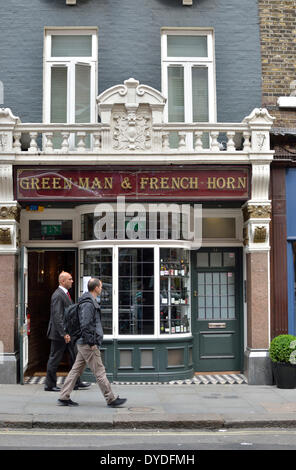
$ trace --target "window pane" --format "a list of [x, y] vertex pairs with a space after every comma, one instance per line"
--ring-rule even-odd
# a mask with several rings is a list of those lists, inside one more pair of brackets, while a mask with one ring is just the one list
[[210, 255], [210, 263], [211, 267], [222, 267], [222, 253], [220, 252], [211, 252]]
[[96, 277], [102, 280], [102, 291], [100, 296], [101, 316], [101, 320], [104, 334], [112, 334], [112, 313], [113, 309], [112, 304], [112, 248], [101, 248], [103, 249], [85, 250], [81, 250], [81, 278]]
[[51, 123], [65, 123], [67, 120], [67, 67], [52, 67], [51, 72]]
[[168, 118], [169, 122], [184, 122], [184, 71], [183, 67], [168, 67]]
[[90, 122], [90, 67], [85, 65], [76, 65], [75, 70], [76, 75], [75, 86], [75, 123], [86, 123]]
[[52, 35], [52, 46], [51, 57], [72, 57], [74, 56], [78, 57], [88, 57], [92, 56], [92, 35]]
[[223, 266], [235, 266], [235, 253], [231, 253], [225, 252], [223, 255]]
[[123, 248], [119, 250], [119, 334], [154, 334], [154, 284], [153, 280], [154, 276], [154, 252], [153, 248]]
[[193, 36], [183, 35], [185, 36], [177, 35], [167, 35], [167, 53], [168, 57], [207, 57], [207, 36]]
[[29, 240], [72, 240], [72, 220], [29, 220]]
[[208, 71], [207, 67], [192, 67], [192, 100], [193, 118], [193, 122], [206, 122], [209, 120], [208, 107]]

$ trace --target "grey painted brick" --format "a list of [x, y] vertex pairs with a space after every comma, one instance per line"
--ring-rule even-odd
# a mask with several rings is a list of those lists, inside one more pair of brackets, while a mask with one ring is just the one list
[[160, 90], [161, 85], [160, 34], [161, 27], [167, 26], [190, 27], [213, 27], [215, 31], [217, 98], [218, 121], [241, 121], [253, 108], [261, 106], [261, 74], [259, 28], [257, 0], [194, 0], [193, 7], [183, 7], [181, 0], [77, 0], [77, 6], [67, 6], [64, 0], [0, 0], [0, 79], [4, 85], [4, 105], [8, 107], [25, 122], [40, 122], [42, 118], [42, 98], [43, 68], [42, 63], [44, 26], [99, 26], [99, 93], [106, 89], [131, 77]]

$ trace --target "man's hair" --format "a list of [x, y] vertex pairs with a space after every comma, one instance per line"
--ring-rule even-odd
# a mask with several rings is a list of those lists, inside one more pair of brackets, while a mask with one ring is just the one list
[[91, 278], [88, 282], [88, 291], [90, 292], [94, 291], [94, 290], [96, 287], [101, 285], [101, 283], [102, 283], [100, 279], [96, 278]]

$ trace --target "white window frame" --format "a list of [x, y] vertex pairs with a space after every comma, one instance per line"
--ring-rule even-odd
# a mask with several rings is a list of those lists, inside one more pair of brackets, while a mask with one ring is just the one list
[[[90, 67], [91, 86], [90, 101], [90, 122], [94, 124], [97, 120], [97, 112], [96, 99], [98, 92], [98, 28], [94, 27], [63, 27], [59, 28], [45, 27], [44, 32], [44, 46], [43, 81], [43, 123], [50, 123], [51, 101], [51, 67], [66, 67], [68, 71], [67, 76], [67, 123], [75, 124], [75, 65], [85, 65]], [[74, 57], [51, 57], [52, 36], [56, 35], [91, 35], [92, 39], [92, 57]]]
[[[193, 67], [207, 66], [208, 70], [208, 107], [209, 117], [208, 122], [216, 122], [217, 118], [216, 92], [214, 38], [214, 30], [211, 28], [206, 29], [200, 28], [162, 28], [161, 33], [161, 50], [162, 72], [162, 93], [168, 98], [168, 66], [180, 66], [184, 67], [184, 123], [193, 123], [192, 94], [192, 75], [191, 71]], [[170, 35], [186, 35], [191, 36], [196, 35], [203, 36], [207, 36], [207, 43], [208, 57], [168, 57], [167, 52], [167, 37]], [[165, 121], [168, 122], [168, 103], [166, 103], [164, 114]]]

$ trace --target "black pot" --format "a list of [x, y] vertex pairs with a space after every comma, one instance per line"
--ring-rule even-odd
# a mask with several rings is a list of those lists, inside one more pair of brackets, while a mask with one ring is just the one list
[[288, 363], [278, 362], [274, 362], [272, 363], [273, 367], [273, 373], [276, 385], [278, 388], [287, 389], [292, 389], [296, 387], [296, 365]]

